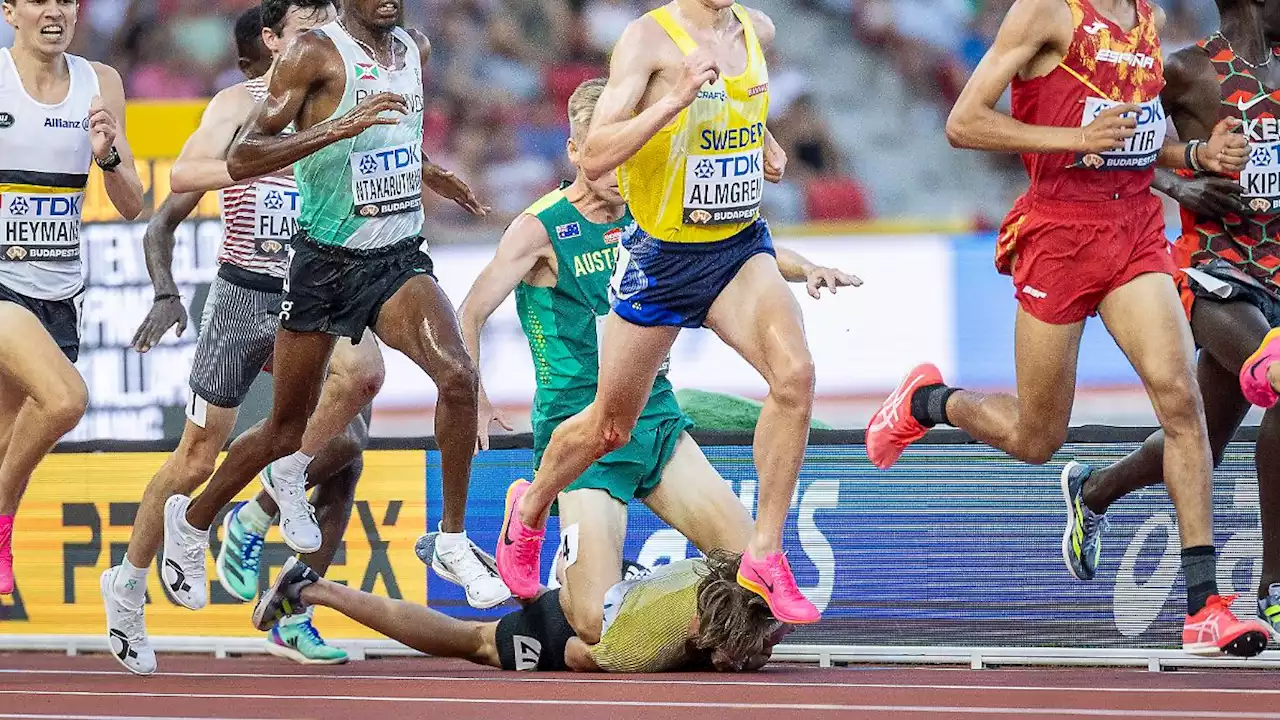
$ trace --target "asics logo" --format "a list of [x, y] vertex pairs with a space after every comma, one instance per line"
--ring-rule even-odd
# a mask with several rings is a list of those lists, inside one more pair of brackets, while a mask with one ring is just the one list
[[903, 403], [911, 394], [915, 388], [924, 380], [923, 376], [916, 376], [896, 390], [887, 398], [878, 415], [868, 429], [872, 431], [877, 431], [888, 427], [897, 421], [899, 417], [899, 411]]

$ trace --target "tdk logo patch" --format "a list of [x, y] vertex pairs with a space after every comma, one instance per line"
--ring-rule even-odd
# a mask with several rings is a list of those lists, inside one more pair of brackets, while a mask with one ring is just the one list
[[556, 232], [558, 240], [565, 240], [581, 236], [580, 226], [578, 222], [567, 223], [556, 227]]

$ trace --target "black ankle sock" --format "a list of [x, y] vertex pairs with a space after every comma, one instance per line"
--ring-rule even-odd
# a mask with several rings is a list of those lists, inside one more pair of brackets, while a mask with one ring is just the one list
[[1209, 597], [1217, 594], [1215, 550], [1213, 546], [1199, 546], [1182, 549], [1181, 558], [1187, 589], [1187, 615], [1193, 615], [1203, 609]]
[[917, 388], [912, 395], [911, 406], [911, 415], [925, 427], [932, 427], [939, 424], [950, 424], [946, 412], [946, 404], [951, 395], [960, 390], [941, 384], [935, 384]]

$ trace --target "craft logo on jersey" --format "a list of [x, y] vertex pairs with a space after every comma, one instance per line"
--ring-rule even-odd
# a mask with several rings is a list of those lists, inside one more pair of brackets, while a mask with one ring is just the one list
[[419, 143], [409, 143], [402, 145], [353, 153], [350, 160], [352, 171], [352, 190], [356, 215], [369, 218], [385, 215], [417, 211], [421, 209], [421, 148]]
[[0, 112], [0, 129], [4, 129], [12, 127], [16, 123], [16, 118], [11, 113], [5, 112]]
[[699, 90], [697, 97], [699, 99], [713, 100], [722, 102], [727, 101], [727, 92], [723, 89], [719, 89], [717, 90]]
[[379, 68], [374, 63], [355, 63], [356, 80], [378, 80], [380, 76]]
[[557, 239], [562, 241], [581, 236], [580, 224], [577, 221], [565, 224], [556, 227], [556, 231]]

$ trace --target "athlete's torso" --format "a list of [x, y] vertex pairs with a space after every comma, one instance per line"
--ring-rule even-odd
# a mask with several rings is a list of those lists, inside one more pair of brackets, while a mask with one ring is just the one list
[[625, 581], [614, 586], [606, 593], [601, 641], [592, 648], [592, 658], [606, 672], [660, 672], [677, 670], [687, 666], [694, 657], [691, 651], [692, 625], [698, 613], [698, 586], [706, 570], [705, 560], [689, 559], [672, 563], [636, 580]]
[[355, 137], [332, 144], [295, 163], [294, 172], [303, 205], [299, 224], [314, 242], [365, 250], [382, 247], [421, 233], [424, 217], [421, 201], [423, 90], [419, 52], [413, 38], [399, 27], [393, 30], [394, 38], [405, 46], [404, 64], [397, 70], [379, 66], [336, 20], [316, 30], [330, 39], [338, 50], [346, 75], [345, 91], [332, 117], [340, 117], [366, 97], [382, 92], [395, 92], [403, 97], [410, 111], [394, 125], [375, 125]]
[[[555, 286], [540, 287], [521, 282], [516, 289], [517, 310], [532, 353], [537, 384], [532, 419], [535, 426], [564, 419], [576, 414], [594, 401], [599, 377], [599, 339], [604, 319], [609, 314], [608, 282], [615, 265], [618, 246], [626, 227], [633, 222], [629, 211], [612, 223], [598, 224], [586, 219], [564, 195], [566, 185], [546, 195], [525, 211], [543, 223], [556, 256], [557, 278]], [[674, 393], [663, 369], [654, 384], [650, 399]]]
[[[723, 76], [701, 88], [695, 101], [618, 168], [620, 187], [640, 228], [653, 237], [672, 242], [711, 242], [728, 238], [756, 220], [764, 186], [763, 151], [768, 105], [768, 75], [764, 54], [746, 9], [736, 4], [731, 8], [743, 29], [747, 59], [745, 70], [736, 76]], [[677, 21], [666, 5], [649, 12], [685, 56], [698, 48], [697, 43]]]
[[1217, 118], [1235, 117], [1243, 121], [1242, 131], [1250, 142], [1250, 160], [1239, 179], [1246, 212], [1218, 218], [1199, 217], [1184, 208], [1182, 212], [1183, 232], [1174, 249], [1180, 267], [1193, 267], [1219, 258], [1227, 261], [1274, 289], [1280, 288], [1276, 275], [1280, 268], [1280, 102], [1273, 93], [1280, 89], [1266, 86], [1250, 64], [1237, 56], [1225, 38], [1219, 32], [1198, 44], [1208, 56], [1218, 77], [1221, 89]]
[[[229, 263], [248, 271], [277, 278], [284, 278], [288, 243], [297, 230], [300, 211], [300, 196], [293, 176], [268, 176], [246, 184], [240, 184], [224, 189], [221, 193], [222, 215], [225, 234], [219, 257], [219, 263]], [[267, 83], [262, 77], [245, 82], [245, 87], [255, 102], [261, 102], [267, 95]]]
[[93, 155], [87, 124], [92, 99], [100, 94], [97, 74], [88, 60], [65, 53], [71, 80], [66, 98], [57, 104], [38, 103], [25, 91], [8, 49], [0, 49], [0, 283], [22, 294], [41, 299], [60, 300], [75, 296], [83, 287], [80, 234], [83, 199]]
[[1065, 0], [1072, 14], [1074, 31], [1070, 47], [1062, 62], [1045, 76], [1024, 80], [1016, 77], [1012, 85], [1012, 115], [1021, 122], [1039, 126], [1081, 127], [1090, 123], [1102, 111], [1122, 102], [1140, 105], [1137, 133], [1121, 150], [1095, 154], [1026, 154], [1022, 157], [1031, 181], [1030, 193], [1065, 201], [1096, 201], [1120, 199], [1149, 191], [1156, 161], [1166, 135], [1166, 116], [1160, 100], [1164, 79], [1155, 8], [1149, 0], [1136, 0], [1137, 23], [1128, 33], [1098, 12], [1089, 0]]

